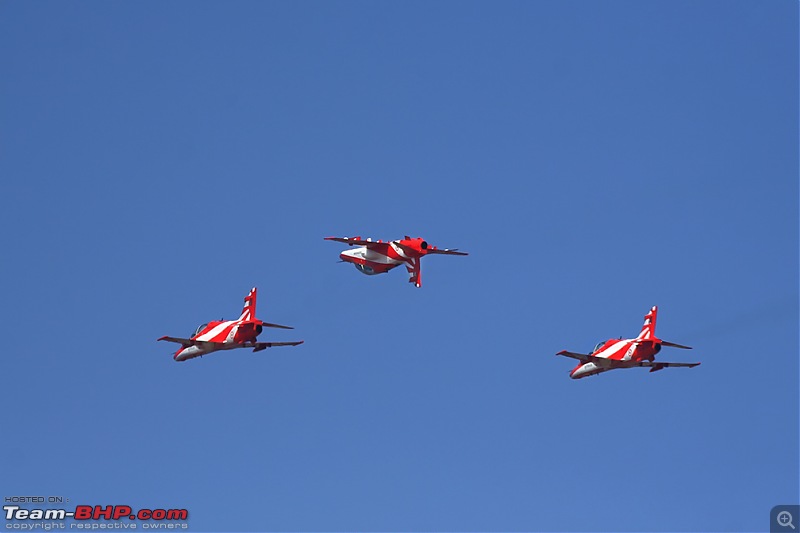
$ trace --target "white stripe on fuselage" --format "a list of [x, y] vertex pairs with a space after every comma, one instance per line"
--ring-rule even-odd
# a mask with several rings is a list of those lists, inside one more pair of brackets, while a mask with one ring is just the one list
[[620, 340], [609, 347], [598, 352], [592, 355], [596, 357], [607, 358], [615, 353], [626, 344], [630, 341], [626, 340]]
[[202, 341], [211, 341], [215, 337], [221, 333], [227, 328], [232, 325], [239, 321], [225, 321], [214, 327], [212, 330], [197, 337], [195, 340]]
[[393, 242], [389, 242], [391, 246], [399, 256], [403, 258], [407, 261], [411, 259], [409, 257], [402, 248]]
[[366, 247], [362, 247], [352, 250], [347, 250], [341, 253], [345, 256], [363, 259], [374, 263], [390, 265], [398, 265], [404, 263], [404, 261], [395, 260], [384, 254], [371, 250]]

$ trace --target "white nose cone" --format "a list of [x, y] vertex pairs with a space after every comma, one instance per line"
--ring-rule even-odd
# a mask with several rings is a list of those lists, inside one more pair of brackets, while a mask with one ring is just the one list
[[576, 379], [580, 378], [593, 371], [596, 370], [596, 365], [590, 362], [583, 365], [574, 371], [571, 375], [571, 379]]
[[365, 254], [364, 253], [364, 249], [360, 248], [348, 250], [341, 252], [340, 256], [344, 257], [359, 258], [363, 258]]

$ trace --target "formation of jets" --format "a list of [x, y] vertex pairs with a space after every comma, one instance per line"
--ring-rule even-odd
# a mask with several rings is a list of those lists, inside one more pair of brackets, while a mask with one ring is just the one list
[[[213, 321], [200, 325], [190, 338], [163, 336], [157, 340], [176, 343], [181, 345], [172, 357], [177, 361], [184, 361], [216, 352], [241, 348], [251, 348], [255, 352], [278, 346], [297, 346], [305, 341], [277, 342], [259, 342], [257, 338], [265, 328], [293, 329], [292, 327], [266, 322], [256, 318], [257, 289], [253, 288], [244, 299], [244, 306], [239, 319], [228, 321]], [[655, 336], [657, 309], [655, 305], [645, 316], [645, 320], [639, 335], [632, 339], [611, 339], [597, 344], [590, 354], [584, 354], [563, 350], [555, 354], [579, 360], [578, 364], [570, 373], [571, 378], [578, 379], [616, 369], [639, 367], [647, 367], [652, 372], [671, 367], [695, 367], [701, 363], [655, 362], [655, 355], [665, 346], [686, 349], [690, 347], [661, 340]], [[353, 264], [359, 271], [367, 275], [383, 274], [401, 265], [405, 266], [409, 274], [409, 282], [421, 288], [421, 258], [430, 254], [455, 255], [465, 256], [469, 254], [453, 249], [441, 249], [430, 245], [423, 239], [406, 236], [402, 239], [388, 241], [365, 239], [359, 237], [326, 237], [325, 240], [340, 242], [356, 248], [343, 251], [339, 256], [341, 261]]]

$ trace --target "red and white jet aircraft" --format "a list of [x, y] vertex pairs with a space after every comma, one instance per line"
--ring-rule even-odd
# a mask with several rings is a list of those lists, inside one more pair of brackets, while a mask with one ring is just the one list
[[655, 355], [660, 351], [662, 346], [674, 347], [684, 349], [692, 349], [688, 347], [658, 339], [655, 335], [657, 312], [657, 306], [653, 306], [645, 318], [644, 324], [640, 333], [635, 339], [612, 339], [597, 344], [591, 354], [583, 354], [566, 351], [560, 351], [557, 355], [567, 356], [581, 361], [570, 373], [570, 378], [577, 379], [615, 369], [638, 367], [649, 367], [651, 372], [657, 371], [667, 367], [695, 367], [701, 363], [687, 363], [655, 362]]
[[350, 238], [326, 237], [325, 240], [341, 242], [359, 248], [344, 251], [340, 255], [341, 261], [352, 263], [361, 272], [367, 275], [383, 274], [400, 265], [405, 265], [410, 276], [409, 282], [414, 283], [416, 287], [421, 287], [421, 280], [420, 261], [422, 257], [429, 254], [468, 255], [468, 253], [460, 252], [455, 249], [439, 249], [434, 246], [429, 246], [427, 242], [420, 237], [413, 239], [408, 236], [401, 240], [385, 241], [368, 239], [364, 240], [360, 236]]
[[305, 341], [285, 342], [256, 342], [257, 337], [262, 331], [262, 327], [268, 327], [286, 329], [295, 329], [289, 326], [267, 323], [255, 318], [257, 293], [257, 289], [253, 288], [244, 299], [244, 305], [241, 316], [237, 320], [229, 321], [213, 321], [199, 326], [191, 338], [184, 338], [165, 336], [157, 340], [179, 343], [183, 346], [174, 354], [175, 361], [183, 361], [212, 353], [216, 351], [240, 348], [253, 348], [253, 352], [257, 352], [273, 346], [297, 346]]

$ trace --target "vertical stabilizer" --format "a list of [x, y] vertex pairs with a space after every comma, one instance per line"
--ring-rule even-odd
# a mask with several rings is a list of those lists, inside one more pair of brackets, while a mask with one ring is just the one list
[[254, 287], [244, 299], [244, 306], [239, 320], [244, 321], [249, 321], [255, 319], [256, 309], [257, 288]]
[[657, 314], [657, 306], [653, 306], [649, 312], [645, 315], [644, 319], [644, 323], [641, 331], [637, 339], [647, 340], [650, 339], [655, 339], [655, 333]]
[[421, 287], [421, 264], [420, 257], [414, 257], [406, 260], [406, 267], [409, 274], [409, 282], [414, 284], [417, 288]]

